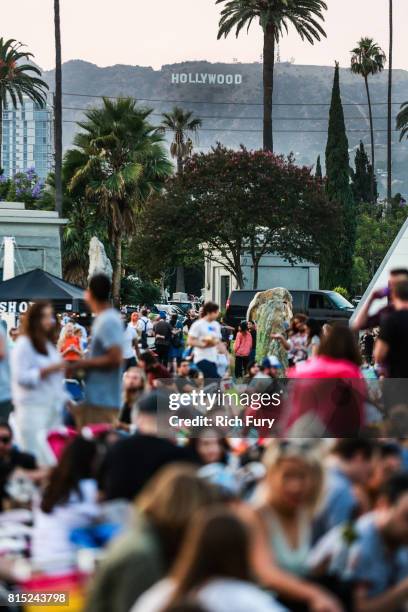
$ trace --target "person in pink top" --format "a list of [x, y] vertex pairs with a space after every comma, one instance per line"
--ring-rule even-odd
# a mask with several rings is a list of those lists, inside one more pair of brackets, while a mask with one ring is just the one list
[[328, 336], [323, 339], [318, 351], [318, 355], [288, 371], [288, 376], [291, 380], [288, 399], [282, 428], [285, 435], [307, 437], [344, 437], [357, 436], [366, 424], [364, 406], [367, 395], [366, 384], [360, 369], [361, 357], [353, 332], [345, 326], [334, 325]]
[[251, 354], [253, 340], [246, 321], [242, 321], [239, 326], [239, 328], [234, 345], [235, 359], [235, 378], [241, 378], [246, 371], [248, 365], [250, 352]]

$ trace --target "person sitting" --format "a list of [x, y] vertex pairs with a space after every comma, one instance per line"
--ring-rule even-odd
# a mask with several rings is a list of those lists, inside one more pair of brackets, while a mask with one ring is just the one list
[[352, 608], [354, 612], [396, 612], [403, 609], [408, 597], [408, 475], [404, 473], [393, 474], [383, 486], [376, 510], [360, 517], [357, 521], [347, 525], [341, 525], [328, 532], [320, 541], [310, 559], [310, 564], [315, 566], [325, 564], [331, 574], [340, 578], [352, 591]]
[[136, 407], [137, 402], [143, 395], [145, 388], [145, 379], [142, 370], [137, 367], [132, 367], [124, 372], [123, 377], [123, 402], [118, 421], [122, 429], [128, 430], [132, 420], [132, 412]]
[[367, 395], [367, 386], [360, 368], [362, 361], [358, 346], [352, 331], [345, 326], [337, 324], [333, 326], [330, 334], [322, 340], [317, 357], [297, 365], [289, 370], [288, 376], [291, 381], [286, 418], [281, 421], [286, 436], [297, 437], [355, 437], [361, 433], [366, 424], [365, 402]]
[[181, 461], [190, 461], [191, 455], [187, 450], [177, 446], [172, 442], [158, 435], [157, 416], [160, 406], [168, 407], [168, 396], [157, 389], [148, 393], [137, 402], [137, 409], [134, 413], [136, 429], [136, 433], [119, 441], [110, 448], [105, 458], [101, 471], [100, 485], [106, 499], [123, 499], [132, 500], [149, 480], [160, 468], [169, 463]]
[[216, 489], [197, 476], [195, 467], [185, 464], [176, 464], [163, 467], [145, 486], [135, 502], [135, 516], [131, 528], [113, 541], [99, 567], [91, 587], [84, 612], [128, 612], [136, 600], [155, 583], [166, 575], [178, 553], [191, 517], [198, 509], [208, 507], [219, 502], [220, 497]]
[[38, 472], [37, 462], [35, 456], [29, 453], [23, 452], [13, 445], [13, 437], [12, 430], [9, 424], [5, 423], [0, 423], [0, 510], [4, 510], [7, 504], [8, 496], [6, 489], [6, 485], [8, 480], [17, 469], [19, 473], [25, 474], [30, 478], [34, 477]]
[[317, 539], [334, 527], [350, 521], [359, 514], [359, 505], [355, 489], [355, 485], [365, 485], [373, 474], [374, 459], [376, 448], [375, 443], [369, 439], [359, 438], [346, 438], [337, 440], [331, 449], [329, 467], [327, 471], [326, 480], [319, 512], [315, 520], [314, 533], [314, 539]]
[[205, 510], [198, 513], [192, 521], [179, 557], [169, 577], [156, 584], [138, 600], [130, 612], [159, 612], [182, 601], [187, 596], [192, 597], [207, 610], [211, 612], [249, 612], [283, 612], [284, 608], [276, 601], [272, 595], [264, 592], [253, 583], [251, 563], [251, 531], [243, 521], [232, 511], [221, 507], [212, 511]]
[[32, 547], [32, 557], [36, 566], [50, 573], [56, 573], [70, 569], [75, 565], [76, 557], [74, 544], [70, 540], [71, 532], [75, 529], [89, 526], [96, 520], [100, 512], [98, 501], [98, 491], [97, 482], [95, 478], [97, 466], [97, 444], [78, 435], [65, 448], [58, 464], [52, 471], [39, 506], [34, 509]]
[[197, 383], [193, 376], [191, 376], [192, 368], [190, 362], [184, 359], [180, 364], [178, 368], [177, 377], [175, 378], [175, 382], [177, 389], [180, 393], [188, 393], [197, 388]]

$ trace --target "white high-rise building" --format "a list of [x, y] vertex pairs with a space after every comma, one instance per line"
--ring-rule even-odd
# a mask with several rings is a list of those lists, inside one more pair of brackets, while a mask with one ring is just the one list
[[9, 101], [3, 112], [2, 163], [5, 177], [12, 178], [17, 172], [24, 172], [29, 168], [33, 167], [40, 178], [44, 180], [54, 167], [54, 138], [52, 105], [48, 104], [42, 108], [28, 98], [24, 98], [24, 103], [15, 109]]

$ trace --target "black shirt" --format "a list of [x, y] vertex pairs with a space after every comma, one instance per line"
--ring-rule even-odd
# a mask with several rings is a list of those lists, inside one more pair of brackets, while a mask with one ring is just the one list
[[155, 341], [156, 345], [170, 346], [171, 337], [172, 333], [172, 329], [169, 323], [164, 320], [160, 320], [154, 325]]
[[126, 499], [131, 500], [140, 492], [143, 487], [160, 468], [169, 463], [190, 460], [191, 455], [186, 449], [178, 447], [166, 439], [137, 433], [117, 442], [111, 447], [106, 456], [101, 470], [100, 485], [107, 499]]
[[380, 331], [379, 338], [389, 345], [389, 351], [387, 357], [388, 374], [390, 378], [408, 378], [408, 310], [400, 310], [389, 314], [383, 324]]

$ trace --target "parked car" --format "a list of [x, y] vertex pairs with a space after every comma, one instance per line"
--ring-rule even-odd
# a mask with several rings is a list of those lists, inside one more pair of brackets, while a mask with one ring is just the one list
[[[354, 312], [354, 306], [347, 300], [337, 292], [324, 290], [290, 290], [293, 301], [293, 314], [302, 313], [323, 323], [338, 321], [347, 323]], [[230, 325], [236, 328], [242, 320], [246, 319], [247, 311], [249, 305], [255, 295], [259, 291], [253, 290], [236, 290], [231, 293], [227, 301], [226, 306], [225, 322]]]

